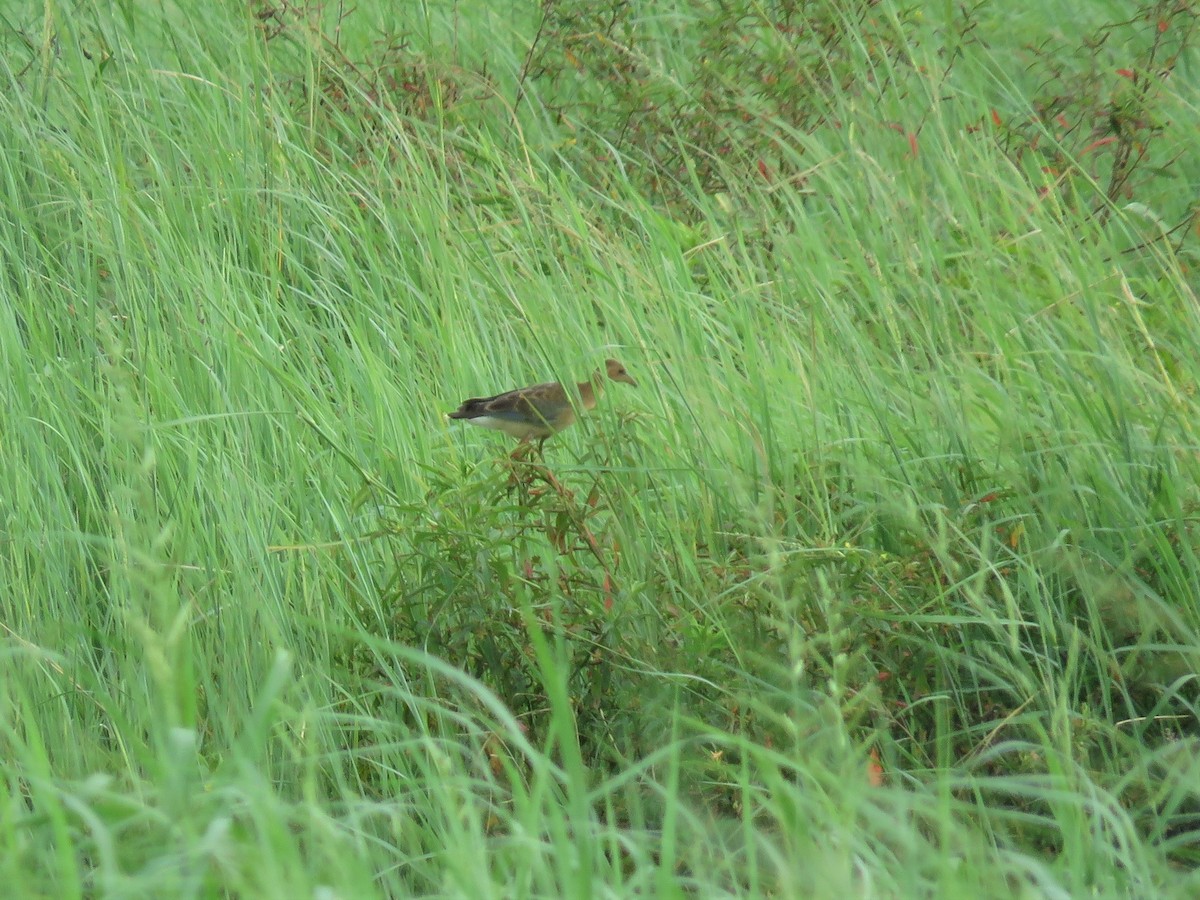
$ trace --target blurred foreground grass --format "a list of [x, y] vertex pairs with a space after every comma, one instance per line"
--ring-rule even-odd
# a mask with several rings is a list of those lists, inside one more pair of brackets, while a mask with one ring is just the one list
[[[0, 874], [15, 896], [922, 896], [1193, 896], [1197, 812], [1197, 337], [1194, 4], [1178, 3], [952, 7], [814, 0], [805, 4], [475, 3], [220, 6], [43, 4], [4, 19], [0, 346], [4, 362], [0, 728]], [[609, 394], [584, 424], [547, 444], [545, 465], [512, 466], [503, 439], [443, 419], [463, 399], [550, 377], [579, 378], [610, 354], [626, 362], [642, 387]]]

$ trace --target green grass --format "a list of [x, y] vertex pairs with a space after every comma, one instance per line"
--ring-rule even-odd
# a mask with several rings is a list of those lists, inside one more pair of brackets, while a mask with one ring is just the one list
[[[1199, 607], [1196, 194], [1195, 11], [1181, 5], [1096, 3], [1067, 30], [1057, 7], [882, 3], [693, 5], [426, 3], [400, 17], [394, 5], [361, 3], [341, 22], [334, 4], [258, 18], [239, 5], [47, 4], [2, 18], [0, 302], [4, 413], [0, 421], [0, 882], [21, 897], [780, 896], [1193, 896], [1197, 889]], [[444, 419], [460, 400], [544, 378], [580, 379], [609, 355], [621, 358], [641, 387], [615, 385], [585, 422], [546, 444], [545, 464], [511, 467], [506, 439]]]

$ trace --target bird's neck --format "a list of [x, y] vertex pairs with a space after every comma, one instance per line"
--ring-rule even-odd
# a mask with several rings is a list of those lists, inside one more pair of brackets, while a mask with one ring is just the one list
[[597, 370], [588, 381], [578, 383], [578, 387], [582, 404], [584, 409], [589, 410], [595, 407], [598, 398], [603, 390], [603, 374]]

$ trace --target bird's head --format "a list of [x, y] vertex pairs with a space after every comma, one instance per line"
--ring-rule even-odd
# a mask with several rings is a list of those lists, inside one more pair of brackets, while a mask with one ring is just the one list
[[618, 361], [610, 358], [606, 360], [605, 365], [607, 376], [614, 381], [625, 383], [630, 385], [636, 387], [637, 383], [627, 371], [624, 365]]

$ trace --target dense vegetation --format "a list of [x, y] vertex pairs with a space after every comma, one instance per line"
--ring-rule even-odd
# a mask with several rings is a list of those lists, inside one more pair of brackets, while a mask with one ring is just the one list
[[[885, 0], [431, 2], [92, 3], [49, 0], [1, 16], [0, 347], [4, 364], [0, 508], [0, 879], [12, 896], [279, 897], [522, 896], [1196, 896], [1200, 830], [1200, 541], [1197, 250], [1200, 8], [1191, 0], [943, 4]], [[614, 355], [638, 378], [532, 458], [510, 460], [511, 441], [444, 419], [462, 399], [548, 378], [577, 380]]]

